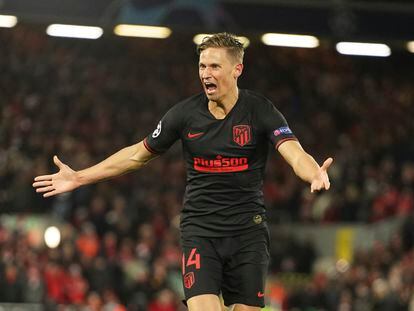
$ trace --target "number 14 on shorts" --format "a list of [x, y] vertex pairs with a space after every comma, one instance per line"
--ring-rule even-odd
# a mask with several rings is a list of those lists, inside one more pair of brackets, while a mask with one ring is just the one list
[[201, 266], [200, 261], [200, 255], [201, 254], [197, 253], [197, 248], [192, 248], [194, 249], [191, 249], [190, 253], [186, 261], [185, 255], [183, 252], [182, 261], [182, 273], [184, 276], [186, 269], [186, 267], [191, 267], [189, 266], [195, 265], [195, 269], [199, 270]]
[[194, 249], [191, 249], [190, 253], [186, 261], [185, 254], [186, 253], [183, 253], [182, 260], [182, 267], [183, 281], [185, 288], [189, 289], [194, 285], [195, 281], [195, 277], [194, 272], [190, 272], [186, 273], [186, 267], [190, 267], [194, 265], [196, 270], [200, 269], [201, 265], [200, 260], [200, 255], [201, 254], [197, 253], [197, 248], [192, 248]]

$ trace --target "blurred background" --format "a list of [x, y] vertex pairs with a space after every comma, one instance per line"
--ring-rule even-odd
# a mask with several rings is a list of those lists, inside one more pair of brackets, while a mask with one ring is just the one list
[[299, 180], [276, 152], [270, 154], [264, 188], [271, 233], [271, 260], [265, 310], [414, 310], [414, 87], [414, 32], [414, 3], [410, 1], [290, 0], [152, 0], [71, 0], [0, 0], [0, 310], [136, 310], [165, 311], [183, 310], [178, 221], [186, 177], [179, 143], [141, 171], [49, 199], [36, 194], [31, 185], [34, 176], [56, 171], [51, 158], [56, 154], [74, 169], [84, 168], [100, 161], [121, 148], [141, 140], [154, 129], [160, 117], [175, 103], [202, 90], [198, 78], [195, 35], [226, 31], [241, 36], [246, 45], [245, 70], [239, 86], [257, 91], [269, 97], [284, 115], [304, 147], [320, 162], [330, 155], [335, 159], [330, 175], [332, 186], [329, 192], [310, 194], [309, 187]]

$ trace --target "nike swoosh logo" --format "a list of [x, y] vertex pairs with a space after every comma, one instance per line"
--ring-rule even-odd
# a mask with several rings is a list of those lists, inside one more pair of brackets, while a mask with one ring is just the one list
[[187, 137], [191, 139], [199, 137], [203, 135], [204, 133], [205, 132], [193, 133], [189, 132], [187, 136]]
[[265, 296], [265, 294], [260, 292], [260, 290], [257, 294], [258, 297], [261, 298]]

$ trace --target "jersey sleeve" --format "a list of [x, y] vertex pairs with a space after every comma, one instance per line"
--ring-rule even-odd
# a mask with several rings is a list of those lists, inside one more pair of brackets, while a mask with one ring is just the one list
[[178, 107], [174, 106], [168, 111], [158, 123], [156, 127], [153, 132], [146, 137], [143, 142], [146, 149], [152, 153], [156, 154], [160, 154], [166, 151], [180, 138], [181, 126], [181, 119]]
[[290, 140], [297, 140], [284, 117], [268, 99], [261, 105], [260, 105], [262, 109], [259, 109], [259, 119], [263, 127], [264, 132], [266, 136], [271, 142], [273, 146], [277, 149], [283, 142]]

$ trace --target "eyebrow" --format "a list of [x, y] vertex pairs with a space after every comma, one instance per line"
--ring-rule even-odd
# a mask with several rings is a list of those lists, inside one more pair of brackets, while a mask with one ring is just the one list
[[219, 63], [212, 63], [208, 65], [204, 64], [206, 63], [200, 62], [199, 61], [199, 66], [203, 65], [206, 66], [221, 66], [221, 64]]

